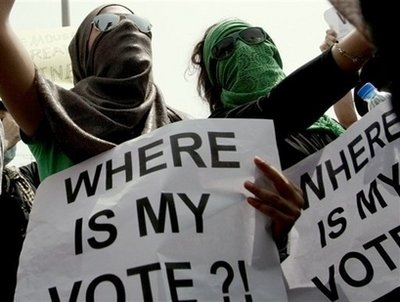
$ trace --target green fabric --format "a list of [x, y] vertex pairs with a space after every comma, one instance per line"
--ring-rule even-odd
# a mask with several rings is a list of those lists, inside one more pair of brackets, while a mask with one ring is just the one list
[[60, 148], [55, 144], [54, 140], [45, 143], [40, 140], [30, 139], [27, 143], [30, 150], [35, 158], [38, 166], [40, 182], [49, 176], [70, 167], [75, 164], [70, 160], [66, 154], [62, 152]]
[[222, 89], [221, 100], [226, 108], [232, 108], [238, 105], [248, 102], [268, 93], [273, 87], [285, 77], [282, 67], [282, 63], [280, 55], [274, 43], [268, 41], [254, 45], [249, 45], [239, 39], [236, 42], [235, 52], [227, 59], [217, 60], [216, 73], [214, 77], [210, 75], [210, 62], [213, 46], [223, 38], [246, 28], [251, 27], [251, 25], [242, 21], [235, 19], [223, 21], [211, 29], [204, 42], [203, 55], [206, 68], [210, 81], [215, 78], [218, 84]]
[[309, 129], [324, 129], [328, 131], [331, 131], [334, 135], [338, 137], [339, 136], [345, 132], [345, 128], [339, 123], [335, 120], [327, 115], [324, 115], [318, 119], [314, 124], [309, 127]]
[[266, 43], [255, 45], [248, 45], [242, 41], [238, 41], [233, 55], [227, 59], [219, 62], [217, 66], [217, 80], [221, 85], [222, 89], [221, 98], [225, 108], [233, 108], [239, 105], [246, 103], [250, 100], [254, 100], [269, 93], [269, 91], [286, 76], [274, 57], [277, 52], [276, 46]]
[[213, 85], [216, 85], [213, 82], [213, 77], [210, 73], [210, 61], [212, 53], [212, 49], [215, 44], [223, 38], [231, 34], [250, 26], [250, 25], [242, 21], [233, 19], [234, 20], [226, 20], [219, 23], [212, 27], [205, 38], [204, 43], [203, 50], [203, 54], [202, 54], [206, 69], [208, 77]]

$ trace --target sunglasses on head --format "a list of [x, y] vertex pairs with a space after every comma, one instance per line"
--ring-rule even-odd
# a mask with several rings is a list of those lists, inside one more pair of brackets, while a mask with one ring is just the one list
[[146, 19], [134, 14], [119, 14], [103, 13], [105, 14], [100, 14], [94, 17], [92, 22], [97, 29], [102, 32], [106, 32], [111, 30], [117, 26], [123, 19], [128, 19], [135, 23], [137, 27], [141, 32], [146, 33], [150, 32], [152, 26], [150, 22]]
[[273, 41], [271, 39], [263, 29], [259, 27], [250, 27], [234, 33], [222, 39], [215, 44], [212, 48], [212, 56], [214, 59], [221, 60], [225, 59], [231, 56], [235, 48], [236, 41], [239, 39], [249, 45], [254, 45], [259, 44], [267, 40]]

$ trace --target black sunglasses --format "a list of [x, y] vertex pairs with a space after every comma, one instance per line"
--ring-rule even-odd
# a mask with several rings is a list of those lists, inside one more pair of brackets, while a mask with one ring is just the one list
[[92, 22], [97, 29], [102, 32], [106, 32], [111, 30], [117, 26], [123, 19], [128, 19], [135, 23], [137, 27], [141, 32], [146, 33], [150, 32], [152, 27], [151, 23], [146, 19], [137, 15], [133, 14], [121, 14], [103, 13], [105, 14], [100, 14], [94, 17]]
[[[233, 54], [235, 47], [235, 42], [239, 39], [249, 45], [254, 45], [259, 44], [265, 41], [273, 42], [269, 35], [260, 27], [250, 27], [234, 33], [224, 38], [219, 41], [213, 46], [211, 50], [210, 67], [210, 71], [211, 77], [215, 77], [216, 71], [217, 60], [223, 60], [229, 58]], [[212, 82], [217, 83], [213, 79]]]
[[235, 48], [235, 43], [238, 39], [244, 42], [249, 45], [254, 45], [259, 44], [267, 40], [273, 41], [271, 39], [268, 35], [262, 28], [258, 27], [250, 27], [234, 33], [222, 39], [215, 44], [212, 48], [212, 56], [214, 59], [221, 60], [225, 59], [231, 56]]

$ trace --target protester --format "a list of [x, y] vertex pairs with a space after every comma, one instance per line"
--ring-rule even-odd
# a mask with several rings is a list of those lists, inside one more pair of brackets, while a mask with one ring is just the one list
[[151, 25], [147, 20], [135, 14], [126, 7], [119, 5], [103, 5], [90, 12], [79, 27], [69, 46], [74, 80], [74, 88], [67, 90], [44, 78], [14, 34], [8, 21], [14, 0], [1, 1], [0, 12], [0, 46], [1, 51], [0, 62], [2, 67], [0, 71], [0, 94], [6, 106], [22, 130], [22, 138], [28, 145], [38, 164], [41, 179], [111, 148], [125, 141], [139, 136], [169, 123], [181, 120], [183, 116], [166, 105], [158, 88], [154, 83], [152, 74]]
[[[21, 136], [28, 145], [37, 162], [41, 180], [72, 165], [109, 149], [118, 144], [169, 123], [181, 120], [183, 117], [165, 104], [161, 93], [153, 83], [152, 76], [151, 40], [150, 23], [135, 14], [135, 19], [141, 26], [121, 17], [121, 24], [113, 30], [103, 27], [103, 16], [97, 19], [96, 27], [92, 25], [93, 18], [101, 11], [131, 13], [127, 8], [120, 6], [102, 6], [91, 12], [81, 25], [69, 46], [75, 85], [71, 90], [67, 90], [44, 78], [12, 31], [8, 20], [14, 1], [7, 0], [0, 3], [0, 60], [2, 67], [0, 71], [0, 94], [7, 108], [21, 129]], [[17, 266], [36, 189], [25, 174], [37, 172], [35, 163], [25, 167], [5, 167], [3, 174], [3, 183], [1, 196], [4, 228], [2, 228], [5, 241], [5, 289], [2, 293], [2, 298], [6, 301], [12, 301], [15, 289]], [[103, 15], [117, 18], [113, 24], [118, 25], [120, 18], [115, 15]], [[142, 47], [135, 47], [138, 41]], [[91, 48], [86, 48], [89, 40]], [[124, 52], [127, 47], [130, 51]]]
[[[202, 39], [195, 45], [191, 58], [192, 66], [199, 71], [197, 88], [201, 97], [208, 102], [211, 113], [210, 118], [260, 118], [273, 119], [282, 167], [284, 169], [296, 163], [310, 154], [322, 148], [338, 136], [344, 130], [339, 126], [339, 132], [331, 131], [335, 124], [323, 114], [327, 109], [357, 82], [357, 71], [364, 62], [354, 62], [345, 57], [336, 49], [327, 51], [287, 77], [283, 73], [280, 55], [273, 41], [262, 28], [254, 27], [239, 19], [227, 19], [213, 25], [207, 29]], [[339, 47], [356, 51], [367, 60], [372, 54], [373, 50], [361, 35], [356, 32]], [[274, 233], [281, 218], [272, 221], [273, 237], [280, 252], [282, 262], [287, 255], [287, 235], [291, 228], [286, 228], [286, 232]], [[304, 107], [313, 109], [300, 114], [304, 112]], [[289, 225], [293, 226], [295, 219]]]
[[[194, 48], [191, 59], [192, 66], [198, 69], [198, 92], [209, 104], [211, 113], [210, 118], [265, 118], [274, 120], [276, 134], [282, 168], [284, 169], [296, 163], [305, 157], [322, 148], [343, 132], [343, 127], [323, 115], [330, 107], [357, 83], [357, 71], [373, 53], [372, 47], [358, 32], [354, 32], [349, 38], [337, 44], [330, 50], [325, 52], [285, 78], [283, 74], [281, 61], [278, 50], [272, 40], [264, 30], [237, 19], [228, 19], [213, 25], [207, 29], [203, 37]], [[344, 55], [343, 49], [348, 53], [353, 52], [364, 59], [354, 62]]]
[[3, 240], [3, 260], [2, 270], [4, 278], [2, 284], [2, 299], [5, 301], [12, 301], [15, 289], [18, 263], [23, 242], [25, 238], [29, 215], [32, 207], [34, 198], [39, 182], [37, 167], [35, 162], [22, 166], [15, 166], [10, 164], [15, 155], [16, 146], [20, 139], [19, 134], [19, 129], [11, 115], [7, 111], [0, 101], [0, 117], [1, 121], [0, 126], [4, 129], [4, 134], [1, 138], [0, 143], [3, 147], [0, 153], [0, 161], [5, 161], [0, 165], [1, 173], [0, 177], [1, 181], [1, 189], [0, 199], [2, 212], [1, 227], [0, 227]]

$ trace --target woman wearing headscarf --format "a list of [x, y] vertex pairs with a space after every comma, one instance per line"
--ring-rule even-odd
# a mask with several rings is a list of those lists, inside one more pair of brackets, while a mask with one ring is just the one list
[[[286, 77], [282, 69], [282, 61], [277, 48], [270, 36], [261, 27], [255, 27], [239, 19], [227, 19], [211, 26], [205, 33], [201, 41], [196, 44], [191, 59], [192, 64], [199, 72], [197, 89], [199, 93], [209, 104], [211, 113], [210, 118], [259, 118], [274, 119], [275, 128], [282, 168], [287, 168], [314, 152], [322, 148], [345, 131], [342, 126], [323, 113], [357, 83], [357, 71], [371, 55], [373, 50], [363, 37], [356, 32], [336, 48], [325, 52]], [[356, 52], [365, 59], [354, 62], [343, 56], [337, 49]]]
[[159, 89], [154, 83], [152, 71], [151, 26], [148, 20], [135, 14], [129, 8], [119, 5], [103, 5], [90, 12], [79, 27], [69, 46], [74, 82], [74, 87], [69, 90], [63, 88], [46, 79], [35, 67], [29, 56], [13, 34], [8, 21], [14, 0], [7, 0], [1, 2], [0, 9], [1, 24], [0, 29], [0, 46], [1, 51], [0, 62], [0, 93], [7, 108], [21, 128], [23, 140], [27, 143], [38, 164], [41, 181], [52, 174], [107, 150], [116, 145], [144, 134], [162, 126], [183, 119], [182, 115], [167, 106]]
[[[74, 87], [68, 91], [46, 79], [34, 65], [24, 48], [15, 37], [8, 22], [9, 16], [14, 0], [2, 0], [0, 4], [0, 87], [1, 98], [21, 129], [21, 137], [28, 145], [36, 160], [41, 182], [50, 175], [112, 148], [116, 145], [139, 136], [167, 124], [180, 120], [184, 117], [167, 106], [160, 91], [153, 81], [152, 74], [151, 27], [147, 20], [136, 15], [126, 7], [118, 5], [103, 5], [92, 11], [82, 22], [69, 46], [74, 80]], [[15, 170], [5, 168], [3, 175], [1, 202], [4, 215], [2, 229], [5, 233], [2, 241], [5, 249], [4, 268], [6, 279], [2, 292], [3, 301], [13, 301], [20, 252], [26, 235], [26, 230], [35, 190], [19, 171], [24, 172], [30, 167], [37, 168], [34, 164]]]
[[[227, 19], [213, 25], [207, 29], [202, 39], [196, 44], [191, 57], [192, 66], [198, 69], [198, 79], [197, 90], [204, 100], [208, 102], [211, 113], [209, 118], [261, 118], [273, 120], [282, 168], [286, 168], [325, 146], [343, 131], [342, 127], [324, 115], [325, 111], [357, 83], [357, 71], [372, 54], [373, 50], [364, 38], [358, 33], [354, 33], [350, 38], [338, 45], [339, 49], [330, 49], [288, 76], [283, 73], [281, 57], [272, 39], [262, 28], [253, 26], [239, 19]], [[287, 235], [292, 227], [286, 227], [284, 232], [276, 232], [277, 226], [282, 224], [282, 217], [273, 217], [272, 212], [264, 213], [272, 218], [271, 230], [282, 260], [287, 256]], [[351, 61], [340, 52], [345, 50], [357, 53], [364, 60]], [[298, 217], [289, 225], [293, 226]]]

